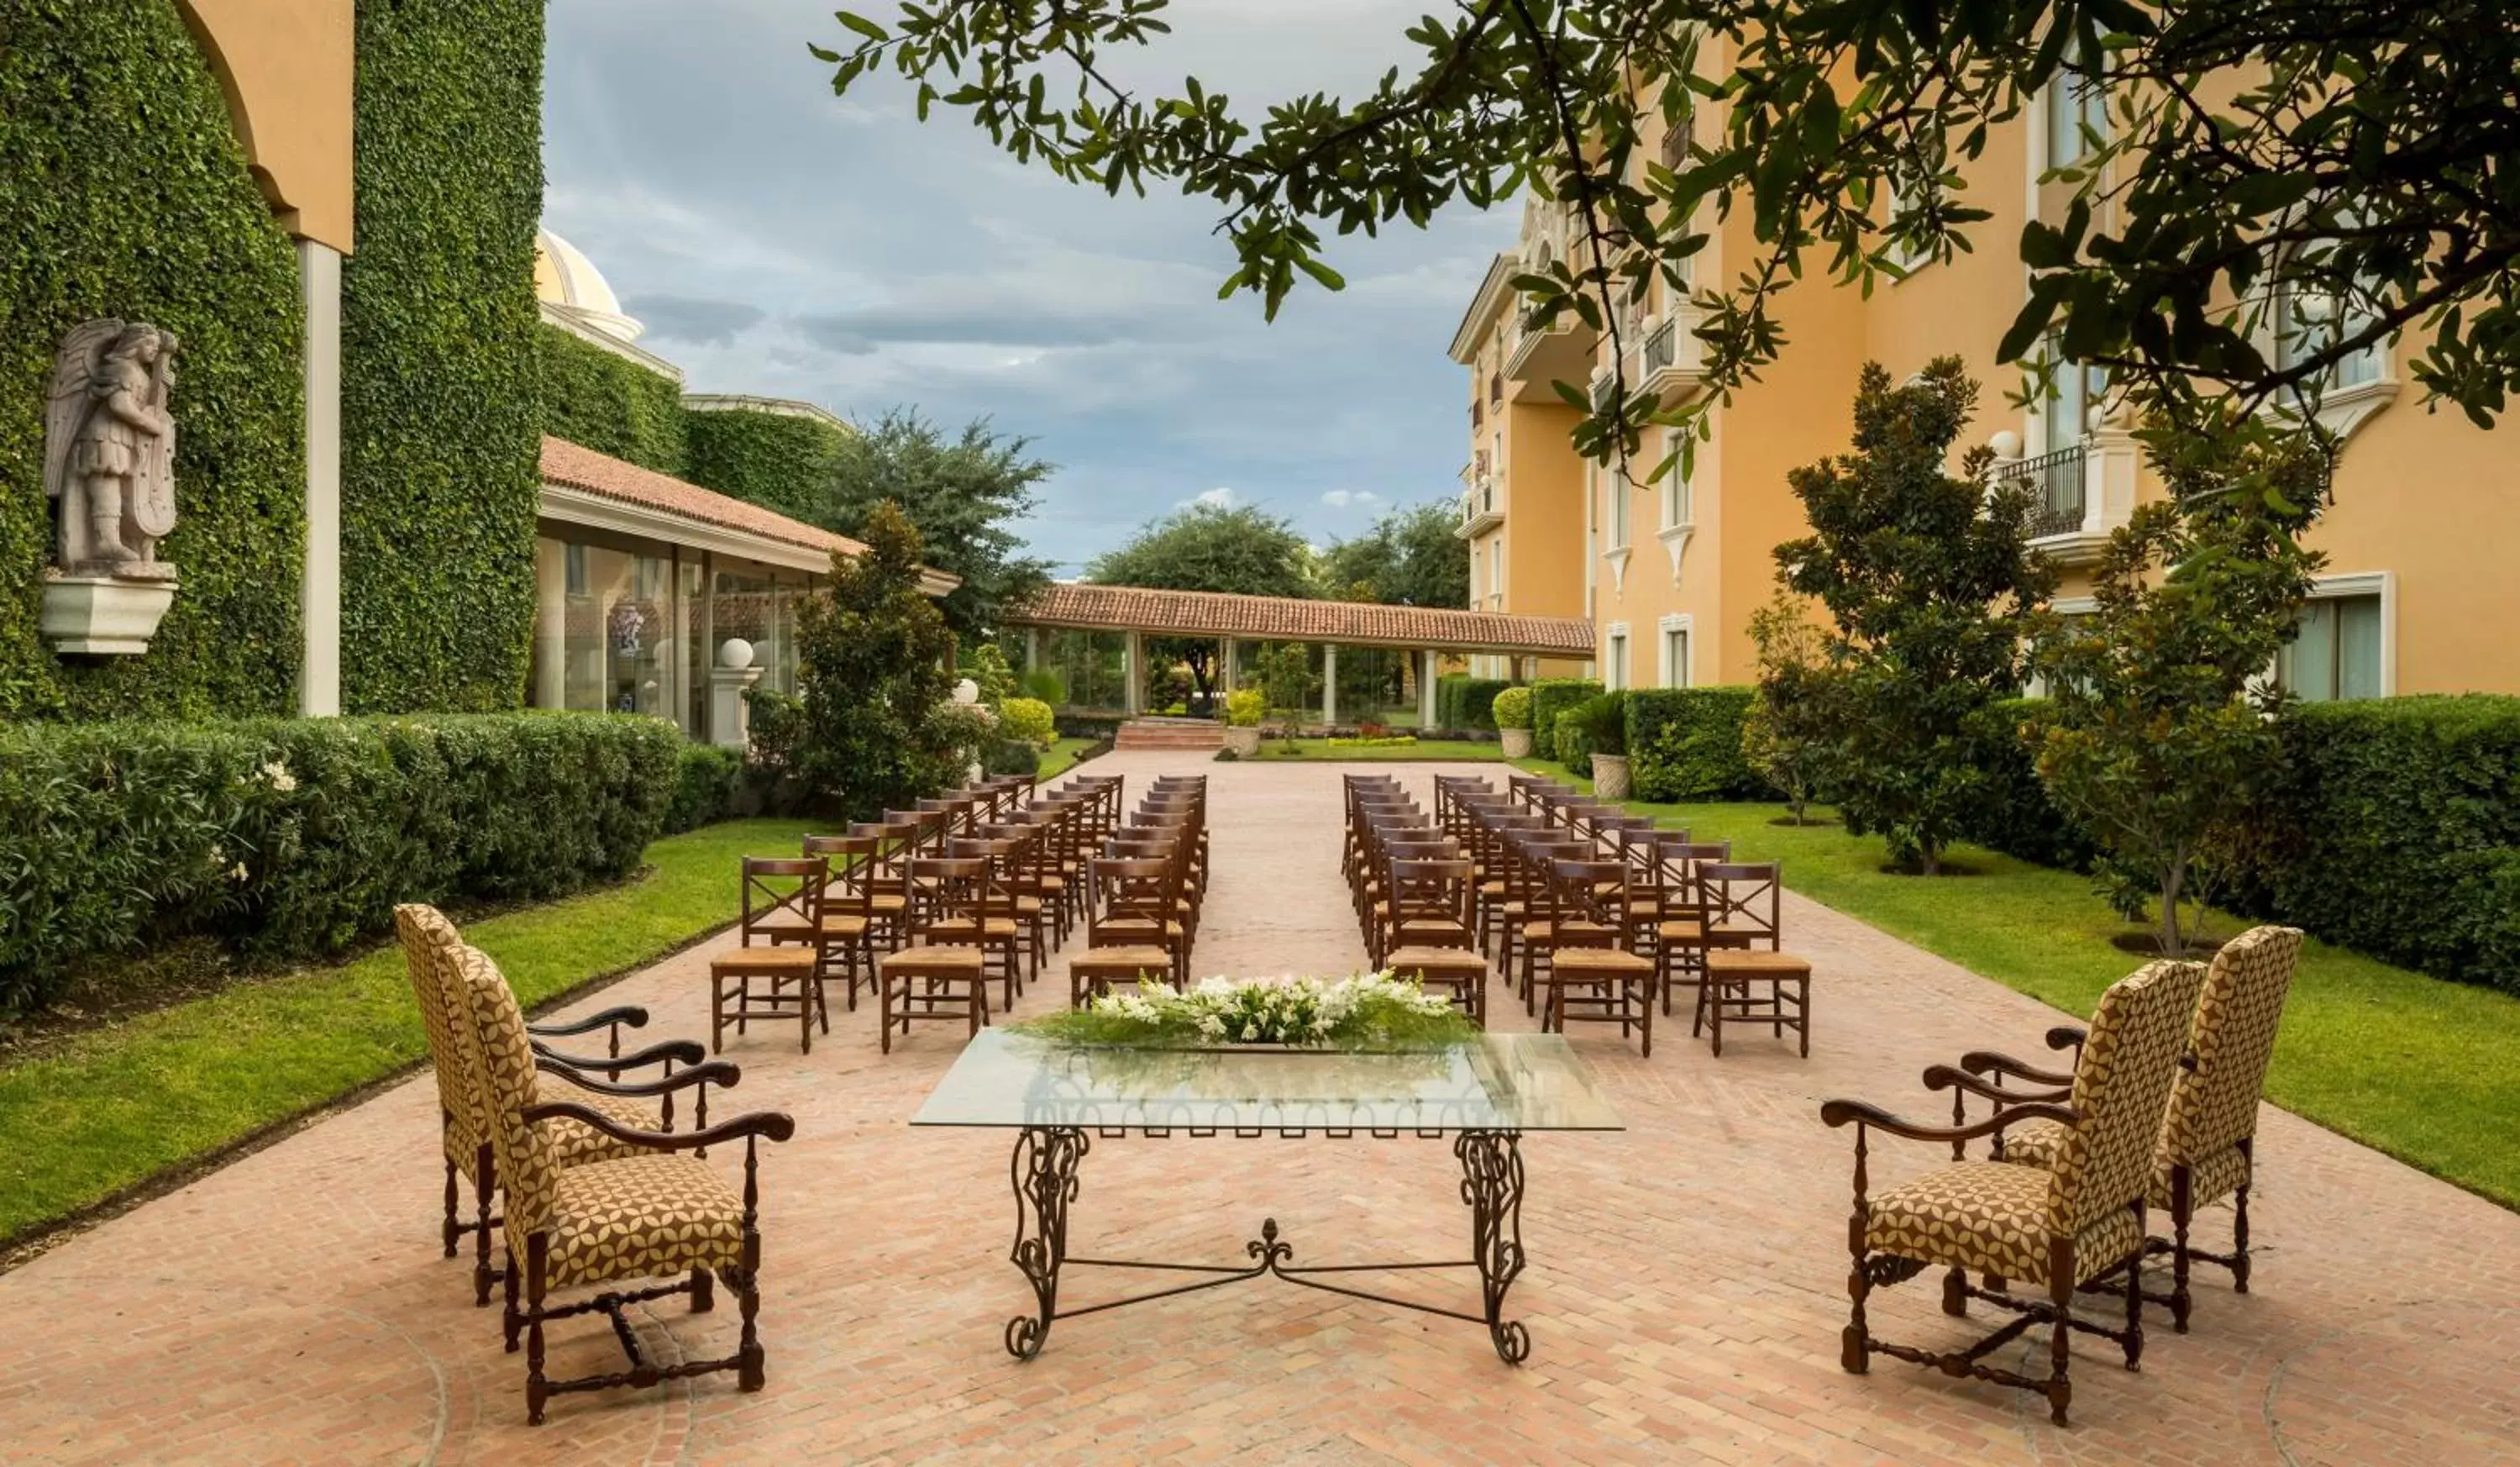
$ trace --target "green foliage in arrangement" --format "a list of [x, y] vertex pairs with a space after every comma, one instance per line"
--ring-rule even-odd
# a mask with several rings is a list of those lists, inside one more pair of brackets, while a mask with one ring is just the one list
[[849, 436], [847, 430], [818, 417], [754, 408], [716, 407], [684, 410], [686, 477], [692, 481], [807, 523], [829, 526], [831, 494]]
[[1744, 754], [1744, 725], [1753, 702], [1752, 688], [1715, 686], [1672, 689], [1636, 689], [1626, 694], [1626, 739], [1635, 798], [1655, 801], [1765, 798], [1770, 789]]
[[1986, 705], [2018, 689], [2024, 645], [2053, 585], [2054, 572], [2026, 548], [2032, 489], [2023, 481], [1988, 483], [1993, 451], [1981, 444], [1950, 471], [1951, 447], [1974, 413], [1977, 390], [1958, 357], [1941, 357], [1899, 386], [1877, 362], [1865, 364], [1854, 406], [1854, 450], [1794, 471], [1788, 478], [1813, 532], [1775, 548], [1783, 583], [1824, 605], [1833, 622], [1826, 674], [1813, 691], [1821, 735], [1834, 747], [1831, 782], [1850, 830], [1883, 835], [1893, 860], [1937, 875], [1942, 848], [1958, 837], [1984, 797]]
[[678, 753], [674, 788], [661, 826], [663, 834], [679, 834], [727, 817], [732, 813], [745, 765], [741, 752], [712, 745], [686, 743]]
[[1533, 725], [1533, 693], [1531, 687], [1517, 685], [1504, 689], [1495, 695], [1491, 709], [1493, 724], [1499, 729], [1530, 729]]
[[2338, 942], [2439, 977], [2520, 992], [2520, 698], [2470, 694], [2296, 705], [2282, 720], [2283, 771], [2256, 820], [2238, 901]]
[[[292, 249], [250, 177], [217, 84], [171, 0], [15, 0], [0, 18], [0, 717], [209, 716], [280, 713], [293, 709], [304, 469], [297, 268]], [[73, 326], [102, 316], [148, 321], [177, 334], [173, 403], [180, 522], [161, 551], [179, 569], [181, 587], [146, 657], [68, 665], [37, 637], [42, 573], [55, 548], [42, 478], [45, 407], [56, 347]]]
[[1491, 730], [1499, 727], [1493, 714], [1497, 695], [1515, 685], [1508, 679], [1480, 678], [1460, 674], [1450, 674], [1437, 678], [1436, 720], [1438, 727], [1450, 730]]
[[684, 477], [687, 471], [686, 415], [681, 404], [681, 387], [675, 380], [543, 321], [534, 334], [542, 411], [541, 431], [600, 452], [668, 475]]
[[387, 929], [394, 902], [552, 896], [628, 873], [659, 828], [675, 791], [682, 735], [660, 719], [600, 714], [521, 714], [0, 726], [0, 870], [14, 874], [0, 890], [0, 1012], [41, 1004], [72, 965], [190, 933], [213, 934], [257, 963], [325, 956]]
[[532, 254], [542, 199], [540, 131], [544, 7], [538, 0], [433, 0], [428, 5], [363, 3], [356, 8], [355, 173], [360, 238], [342, 272], [343, 702], [351, 711], [507, 710], [521, 704], [529, 665], [540, 421]]
[[1537, 680], [1530, 688], [1531, 726], [1535, 731], [1535, 752], [1545, 757], [1556, 757], [1556, 732], [1559, 726], [1559, 715], [1604, 691], [1603, 684], [1595, 679], [1557, 678]]
[[1040, 700], [1022, 697], [1008, 697], [998, 705], [999, 730], [1004, 738], [1047, 751], [1056, 741], [1055, 713], [1051, 705]]
[[898, 508], [879, 507], [865, 526], [866, 551], [855, 556], [834, 553], [830, 586], [803, 602], [798, 628], [800, 715], [794, 722], [792, 751], [784, 751], [815, 812], [863, 819], [931, 795], [959, 777], [975, 734], [967, 711], [949, 705], [955, 675], [947, 669], [953, 639], [936, 606], [919, 590], [922, 545], [917, 531]]

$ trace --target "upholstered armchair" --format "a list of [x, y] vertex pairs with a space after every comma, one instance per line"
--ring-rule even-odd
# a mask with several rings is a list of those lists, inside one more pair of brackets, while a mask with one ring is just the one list
[[[1975, 1124], [1922, 1126], [1857, 1100], [1830, 1100], [1822, 1109], [1825, 1124], [1856, 1126], [1853, 1214], [1849, 1225], [1851, 1320], [1843, 1335], [1842, 1368], [1865, 1374], [1872, 1352], [2045, 1395], [2057, 1425], [2068, 1419], [2070, 1334], [2079, 1329], [2119, 1343], [2129, 1369], [2138, 1368], [2142, 1345], [2140, 1278], [2151, 1157], [2204, 973], [2195, 964], [2155, 962], [2112, 986], [2099, 1000], [2078, 1069], [2063, 1101], [2036, 1100], [2004, 1108]], [[1931, 1266], [1944, 1267], [1944, 1312], [1963, 1317], [1973, 1298], [2018, 1316], [1964, 1351], [1935, 1352], [1876, 1339], [1868, 1329], [1866, 1301], [1873, 1289], [1906, 1281]], [[1995, 1161], [1957, 1161], [1875, 1194], [1869, 1190], [1867, 1142], [1870, 1131], [1955, 1146], [2038, 1121], [2053, 1123], [2063, 1140], [2052, 1171]], [[1985, 1357], [2043, 1322], [2051, 1328], [2049, 1373], [2043, 1380], [1983, 1363]], [[2125, 1323], [2119, 1330], [2075, 1316], [2076, 1288], [2122, 1272]], [[2045, 1302], [1967, 1283], [1969, 1271], [2045, 1286]]]
[[[2187, 1332], [2192, 1308], [2190, 1282], [2193, 1261], [2206, 1261], [2230, 1270], [2236, 1293], [2247, 1294], [2250, 1276], [2248, 1201], [2254, 1170], [2254, 1136], [2263, 1085], [2304, 939], [2298, 929], [2261, 925], [2219, 948], [2201, 986], [2187, 1045], [2158, 1139], [2146, 1204], [2171, 1219], [2171, 1239], [2150, 1239], [2147, 1252], [2173, 1259], [2173, 1290], [2145, 1299], [2171, 1307], [2176, 1332]], [[1963, 1056], [1957, 1075], [1940, 1067], [1927, 1073], [1927, 1084], [1954, 1089], [1956, 1120], [1972, 1094], [2005, 1105], [2041, 1098], [2038, 1091], [2004, 1087], [2007, 1079], [2037, 1087], [2072, 1085], [2075, 1072], [2040, 1070], [2000, 1053], [1981, 1051]], [[2051, 1123], [2034, 1121], [2003, 1131], [1997, 1153], [2000, 1160], [2052, 1171], [2063, 1151], [2065, 1134]], [[2228, 1196], [2233, 1202], [2233, 1252], [2224, 1256], [2192, 1247], [2189, 1234], [2197, 1211]], [[2051, 1049], [2082, 1050], [2088, 1043], [2084, 1030], [2066, 1025], [2047, 1034]]]
[[[467, 1011], [453, 958], [463, 945], [459, 930], [432, 906], [405, 903], [394, 914], [409, 978], [427, 1033], [441, 1109], [441, 1149], [444, 1165], [442, 1239], [446, 1258], [454, 1258], [465, 1233], [474, 1237], [474, 1303], [485, 1307], [500, 1272], [491, 1261], [490, 1232], [500, 1223], [491, 1211], [499, 1179], [476, 1078], [468, 1074], [456, 1023]], [[538, 1099], [574, 1099], [629, 1127], [673, 1129], [674, 1094], [691, 1089], [696, 1122], [706, 1123], [706, 1085], [736, 1075], [732, 1066], [701, 1064], [706, 1054], [696, 1041], [665, 1041], [625, 1056], [620, 1053], [619, 1031], [646, 1025], [646, 1011], [625, 1005], [574, 1022], [526, 1027], [537, 1069]], [[555, 1127], [551, 1141], [560, 1166], [628, 1154], [618, 1143], [586, 1125], [570, 1123]], [[549, 1048], [544, 1039], [591, 1032], [608, 1029], [608, 1054], [600, 1058], [567, 1055]], [[459, 1219], [459, 1172], [473, 1192], [472, 1217]], [[623, 1074], [653, 1069], [662, 1077], [652, 1081], [623, 1081]]]
[[[481, 1077], [481, 1103], [505, 1194], [506, 1285], [505, 1337], [512, 1352], [525, 1336], [528, 1422], [541, 1424], [550, 1395], [635, 1386], [733, 1369], [743, 1392], [759, 1391], [765, 1382], [765, 1359], [756, 1325], [761, 1249], [757, 1221], [757, 1142], [790, 1138], [793, 1121], [783, 1114], [756, 1113], [677, 1134], [638, 1128], [581, 1103], [547, 1100], [521, 1012], [497, 967], [475, 948], [461, 947], [453, 961], [468, 999], [471, 1069]], [[644, 1356], [625, 1310], [632, 1305], [686, 1294], [695, 1313], [712, 1308], [717, 1279], [737, 1293], [742, 1314], [741, 1342], [734, 1355], [660, 1365]], [[559, 1381], [546, 1378], [544, 1327], [551, 1320], [591, 1312], [607, 1315], [630, 1362], [626, 1371]], [[567, 1124], [603, 1135], [620, 1155], [564, 1165], [557, 1138]], [[743, 1180], [740, 1193], [699, 1158], [706, 1146], [744, 1142]], [[547, 1302], [554, 1290], [662, 1278], [673, 1283], [607, 1292], [579, 1303], [555, 1307]]]

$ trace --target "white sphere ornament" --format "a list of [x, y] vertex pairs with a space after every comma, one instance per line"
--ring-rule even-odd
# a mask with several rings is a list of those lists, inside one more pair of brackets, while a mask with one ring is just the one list
[[2003, 430], [1994, 434], [1988, 442], [1999, 459], [2016, 459], [2022, 456], [2023, 442], [2020, 435], [2010, 430]]
[[751, 666], [754, 656], [754, 648], [750, 642], [742, 638], [731, 637], [721, 643], [717, 658], [719, 666], [729, 670], [741, 670]]
[[969, 706], [977, 705], [979, 698], [979, 689], [975, 681], [969, 678], [965, 678], [957, 681], [952, 694], [953, 700], [957, 705]]

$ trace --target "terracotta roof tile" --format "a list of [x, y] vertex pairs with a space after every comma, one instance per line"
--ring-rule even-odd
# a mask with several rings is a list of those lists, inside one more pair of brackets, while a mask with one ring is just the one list
[[662, 511], [696, 521], [827, 552], [835, 549], [854, 555], [867, 548], [860, 542], [791, 519], [755, 504], [707, 489], [554, 436], [544, 436], [541, 446], [541, 476], [545, 481]]
[[1161, 634], [1211, 635], [1385, 645], [1442, 650], [1523, 653], [1578, 658], [1595, 656], [1595, 628], [1589, 619], [1063, 582], [1052, 584], [1031, 606], [1007, 618], [1013, 624], [1140, 630]]

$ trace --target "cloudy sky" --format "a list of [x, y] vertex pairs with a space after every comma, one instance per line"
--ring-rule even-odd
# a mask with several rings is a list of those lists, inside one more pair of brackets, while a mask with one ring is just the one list
[[[1067, 573], [1145, 521], [1203, 495], [1258, 504], [1290, 518], [1317, 542], [1357, 532], [1388, 507], [1453, 493], [1466, 446], [1462, 378], [1444, 348], [1493, 252], [1511, 243], [1513, 209], [1449, 214], [1432, 230], [1336, 242], [1329, 259], [1350, 284], [1335, 297], [1307, 287], [1265, 325], [1256, 298], [1214, 298], [1234, 263], [1206, 201], [1110, 199], [1012, 163], [956, 113], [916, 123], [905, 91], [887, 78], [837, 100], [806, 43], [840, 44], [829, 0], [554, 0], [547, 60], [546, 223], [589, 254], [649, 332], [642, 343], [686, 366], [692, 390], [800, 396], [853, 417], [906, 404], [952, 427], [984, 414], [1059, 467], [1028, 534]], [[1401, 30], [1425, 0], [1183, 0], [1168, 43], [1131, 68], [1134, 78], [1195, 75], [1247, 108], [1295, 89], [1355, 90], [1404, 56]]]

